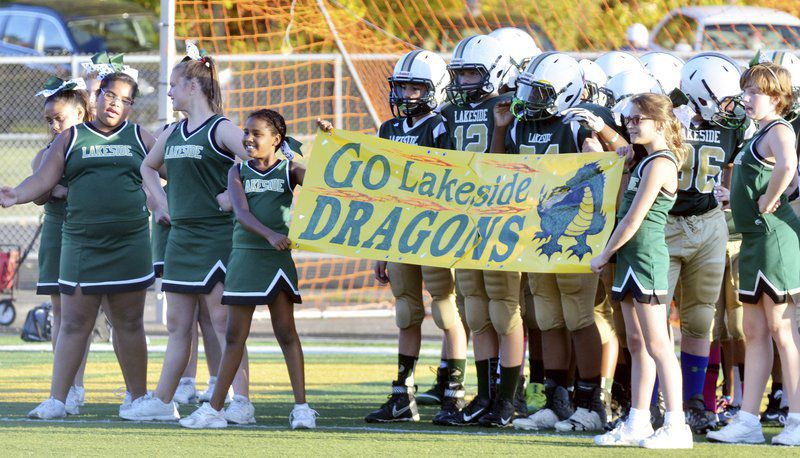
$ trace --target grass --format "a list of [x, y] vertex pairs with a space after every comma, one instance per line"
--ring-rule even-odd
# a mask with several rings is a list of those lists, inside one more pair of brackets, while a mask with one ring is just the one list
[[[253, 355], [251, 359], [251, 397], [256, 407], [257, 423], [254, 427], [233, 427], [220, 431], [190, 431], [173, 424], [144, 424], [125, 422], [116, 416], [123, 382], [112, 352], [93, 352], [90, 356], [85, 380], [87, 403], [80, 415], [61, 421], [28, 421], [25, 414], [48, 395], [52, 357], [49, 352], [0, 352], [0, 431], [4, 456], [36, 455], [83, 456], [136, 455], [160, 456], [233, 455], [305, 456], [321, 453], [330, 456], [376, 456], [410, 454], [420, 455], [489, 456], [530, 455], [659, 456], [665, 453], [631, 449], [604, 450], [592, 447], [590, 435], [533, 434], [506, 430], [438, 428], [428, 423], [436, 408], [420, 407], [422, 422], [409, 424], [368, 425], [363, 422], [363, 415], [384, 401], [395, 370], [393, 357], [341, 355], [308, 355], [306, 360], [308, 402], [320, 413], [317, 431], [289, 431], [287, 417], [292, 405], [291, 390], [282, 357], [274, 355]], [[790, 455], [797, 451], [770, 447], [749, 447], [713, 445], [696, 436], [695, 448], [691, 453], [698, 456], [750, 456], [755, 454]], [[163, 354], [152, 354], [148, 372], [149, 387], [156, 383]], [[436, 362], [423, 361], [417, 369], [418, 385], [426, 388], [434, 378], [425, 366]], [[194, 406], [181, 406], [181, 415], [193, 412]], [[768, 438], [777, 433], [778, 428], [765, 428]], [[468, 386], [476, 386], [473, 378]]]

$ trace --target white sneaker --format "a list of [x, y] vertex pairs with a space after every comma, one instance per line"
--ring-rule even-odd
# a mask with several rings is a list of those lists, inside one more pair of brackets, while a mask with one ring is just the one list
[[127, 420], [136, 421], [175, 421], [180, 419], [176, 404], [172, 402], [165, 403], [150, 393], [149, 393], [133, 401], [129, 408], [120, 411], [120, 417]]
[[652, 435], [640, 441], [639, 446], [644, 448], [653, 449], [689, 449], [693, 448], [693, 438], [691, 430], [687, 424], [675, 425], [665, 424]]
[[746, 443], [755, 444], [765, 442], [765, 438], [763, 434], [761, 425], [758, 421], [753, 425], [748, 424], [742, 420], [739, 415], [736, 415], [729, 424], [717, 431], [710, 431], [706, 436], [708, 440], [714, 442], [737, 443]]
[[638, 429], [633, 428], [629, 428], [626, 422], [620, 422], [613, 430], [601, 435], [594, 436], [594, 443], [599, 446], [638, 446], [641, 441], [654, 433], [652, 426], [648, 423], [644, 426]]
[[67, 400], [65, 404], [70, 404], [70, 398], [73, 396], [75, 404], [79, 407], [85, 406], [85, 390], [83, 386], [73, 385], [75, 386], [70, 387], [68, 394]]
[[79, 410], [80, 402], [79, 395], [76, 390], [76, 386], [71, 386], [68, 392], [65, 402], [65, 410], [68, 415], [77, 415], [80, 413]]
[[[205, 402], [210, 402], [212, 396], [214, 391], [217, 378], [218, 377], [214, 376], [209, 378], [208, 382], [208, 386], [206, 390], [200, 393], [198, 397], [198, 402], [202, 403]], [[228, 392], [224, 401], [225, 404], [231, 403], [232, 399], [232, 388], [229, 388]]]
[[527, 418], [516, 419], [512, 423], [515, 429], [529, 430], [552, 429], [559, 420], [556, 414], [550, 408], [543, 408], [538, 411]]
[[123, 401], [119, 408], [119, 415], [121, 416], [123, 411], [129, 409], [132, 403], [131, 394], [131, 393], [126, 391], [124, 396]]
[[235, 395], [232, 401], [226, 409], [224, 409], [224, 418], [229, 422], [235, 423], [240, 425], [257, 423], [254, 416], [254, 407], [248, 398], [241, 395]]
[[603, 431], [603, 424], [598, 413], [594, 412], [582, 407], [578, 407], [572, 415], [568, 419], [555, 423], [554, 428], [560, 432], [583, 431]]
[[200, 407], [187, 417], [180, 419], [179, 424], [183, 427], [193, 429], [219, 429], [227, 427], [227, 422], [222, 410], [218, 411], [211, 407], [210, 403], [203, 403]]
[[290, 424], [292, 429], [316, 429], [316, 418], [319, 414], [317, 412], [306, 405], [304, 406], [296, 406], [293, 409], [289, 416]]
[[67, 414], [64, 403], [54, 398], [50, 398], [39, 404], [35, 409], [34, 409], [28, 413], [28, 418], [35, 419], [52, 419], [65, 418]]
[[197, 393], [195, 385], [195, 379], [193, 378], [185, 377], [180, 379], [179, 383], [173, 398], [174, 401], [179, 404], [193, 404], [197, 402]]
[[785, 426], [781, 433], [773, 437], [771, 441], [772, 445], [795, 446], [800, 445], [800, 422], [793, 418], [787, 418]]

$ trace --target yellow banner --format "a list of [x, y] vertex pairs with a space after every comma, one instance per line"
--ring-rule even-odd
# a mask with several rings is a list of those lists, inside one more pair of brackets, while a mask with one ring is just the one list
[[614, 211], [624, 162], [615, 153], [595, 153], [552, 155], [518, 155], [484, 154], [419, 147], [337, 129], [332, 135], [320, 133], [316, 136], [301, 192], [295, 206], [289, 235], [294, 249], [411, 264], [472, 269], [532, 272], [589, 273], [589, 260], [603, 248], [614, 226]]

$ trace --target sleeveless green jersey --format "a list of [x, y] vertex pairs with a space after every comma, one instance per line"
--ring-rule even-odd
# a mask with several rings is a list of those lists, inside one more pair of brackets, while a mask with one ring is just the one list
[[438, 113], [431, 113], [421, 119], [413, 126], [409, 126], [408, 122], [408, 118], [403, 117], [386, 121], [380, 127], [378, 131], [378, 137], [402, 143], [426, 147], [431, 147], [443, 149], [452, 149], [449, 136], [448, 136], [443, 118]]
[[507, 153], [518, 154], [555, 154], [580, 152], [585, 139], [591, 136], [591, 131], [576, 122], [564, 124], [561, 116], [554, 116], [546, 119], [533, 121], [524, 121], [514, 120], [507, 132], [505, 142], [505, 149]]
[[445, 121], [445, 125], [453, 149], [461, 151], [468, 151], [480, 153], [486, 153], [490, 151], [492, 136], [494, 128], [494, 119], [493, 110], [496, 103], [503, 100], [510, 100], [514, 93], [504, 93], [506, 94], [491, 97], [485, 100], [462, 107], [451, 104], [444, 105], [441, 110], [441, 115]]
[[741, 149], [734, 161], [730, 200], [733, 219], [737, 232], [760, 233], [767, 232], [777, 225], [785, 224], [797, 220], [785, 194], [780, 195], [780, 204], [777, 210], [771, 214], [761, 214], [758, 207], [758, 200], [765, 192], [771, 177], [774, 165], [766, 161], [757, 150], [758, 141], [775, 125], [782, 124], [791, 127], [789, 123], [781, 118], [768, 124], [758, 131]]
[[[266, 227], [284, 235], [288, 235], [290, 210], [293, 197], [290, 169], [291, 161], [281, 160], [268, 170], [262, 172], [256, 169], [250, 161], [238, 165], [241, 178], [250, 212]], [[270, 250], [274, 250], [273, 246], [265, 239], [259, 235], [244, 228], [237, 219], [234, 226], [233, 237], [233, 248], [240, 248]]]
[[[654, 159], [658, 157], [665, 157], [677, 164], [679, 163], [673, 153], [667, 150], [661, 150], [647, 156], [639, 162], [632, 174], [627, 188], [625, 192], [616, 219], [621, 220], [627, 214], [632, 204], [644, 174], [644, 168]], [[676, 201], [676, 195], [665, 190], [661, 189], [654, 202], [645, 217], [640, 232], [647, 224], [660, 226], [662, 230], [666, 223], [668, 213]]]
[[[44, 214], [50, 217], [51, 221], [62, 221], [66, 213], [66, 199], [58, 199], [50, 198], [43, 206]], [[60, 186], [67, 186], [65, 178], [62, 176], [58, 183]], [[44, 147], [46, 151], [53, 144], [51, 143]]]
[[149, 213], [146, 207], [146, 198], [142, 186], [140, 167], [147, 151], [141, 136], [140, 127], [127, 121], [106, 134], [96, 128], [90, 123], [84, 123], [71, 128], [71, 140], [65, 156], [64, 177], [68, 186], [66, 221], [70, 223], [86, 224], [131, 221], [149, 217]]
[[699, 125], [692, 124], [689, 128], [683, 127], [684, 141], [688, 148], [685, 160], [679, 172], [679, 182], [677, 199], [670, 214], [677, 216], [687, 216], [703, 214], [717, 207], [718, 203], [713, 194], [714, 187], [721, 184], [722, 172], [726, 165], [732, 162], [745, 140], [746, 125], [738, 129], [725, 129], [703, 120]]
[[[796, 135], [796, 146], [797, 156], [800, 160], [800, 117], [796, 117], [791, 123]], [[789, 198], [790, 201], [794, 201], [800, 197], [800, 187], [794, 190], [790, 195]], [[798, 165], [798, 174], [800, 177], [800, 162]]]
[[221, 148], [215, 141], [215, 132], [218, 125], [227, 119], [219, 115], [213, 115], [192, 132], [188, 131], [186, 119], [179, 122], [166, 141], [164, 159], [168, 182], [167, 195], [171, 220], [177, 221], [231, 215], [220, 209], [216, 196], [227, 189], [227, 173], [235, 159], [234, 153]]

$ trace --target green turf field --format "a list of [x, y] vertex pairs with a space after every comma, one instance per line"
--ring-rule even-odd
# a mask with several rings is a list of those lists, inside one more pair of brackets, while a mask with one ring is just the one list
[[[27, 412], [48, 396], [52, 355], [48, 351], [18, 352], [0, 351], [0, 434], [3, 456], [35, 455], [88, 456], [146, 455], [151, 456], [265, 455], [270, 456], [382, 456], [408, 454], [427, 456], [510, 456], [514, 455], [551, 456], [658, 456], [662, 453], [635, 449], [600, 449], [590, 446], [590, 436], [518, 433], [511, 429], [499, 430], [474, 428], [458, 429], [434, 427], [429, 422], [436, 409], [421, 406], [422, 421], [416, 424], [368, 425], [363, 422], [363, 415], [384, 401], [395, 370], [394, 357], [353, 355], [306, 355], [307, 400], [320, 414], [317, 431], [290, 431], [287, 417], [292, 405], [291, 390], [283, 361], [279, 355], [251, 355], [251, 397], [256, 407], [257, 425], [250, 427], [230, 427], [226, 430], [194, 431], [182, 429], [176, 424], [139, 424], [120, 420], [116, 415], [124, 385], [112, 352], [93, 352], [90, 356], [85, 380], [87, 403], [80, 415], [61, 421], [32, 421], [25, 418]], [[798, 451], [767, 446], [728, 446], [706, 444], [698, 436], [692, 455], [731, 457], [761, 455], [798, 456]], [[437, 362], [429, 358], [420, 363], [417, 372], [418, 386], [427, 388], [434, 378], [427, 366]], [[151, 353], [148, 377], [151, 390], [157, 381], [163, 353]], [[201, 357], [197, 389], [204, 389], [205, 367]], [[19, 344], [19, 340], [3, 337], [0, 345]], [[767, 439], [778, 432], [778, 428], [766, 428]], [[195, 408], [183, 406], [180, 413], [187, 416]], [[306, 344], [317, 347], [320, 342]], [[472, 378], [468, 386], [476, 386]]]

